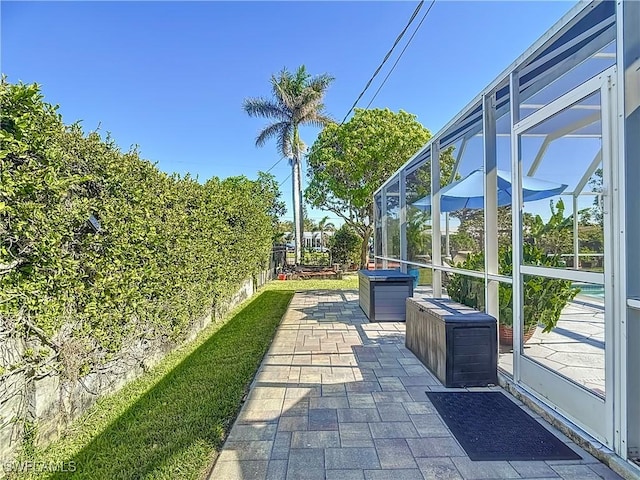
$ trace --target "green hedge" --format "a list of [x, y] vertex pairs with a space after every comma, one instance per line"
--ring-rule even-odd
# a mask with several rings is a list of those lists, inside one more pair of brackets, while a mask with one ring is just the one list
[[[37, 85], [9, 84], [3, 77], [0, 92], [2, 119], [0, 141], [0, 324], [36, 346], [27, 350], [22, 365], [3, 365], [4, 372], [29, 364], [40, 369], [46, 363], [70, 376], [81, 375], [116, 356], [126, 343], [146, 338], [178, 340], [193, 320], [206, 314], [219, 302], [224, 302], [240, 283], [266, 267], [277, 217], [282, 207], [274, 178], [261, 173], [255, 182], [243, 177], [211, 179], [202, 184], [192, 178], [162, 173], [151, 163], [140, 158], [136, 150], [122, 153], [108, 134], [104, 141], [96, 132], [85, 135], [79, 125], [64, 125], [56, 107], [45, 103]], [[103, 231], [95, 233], [86, 225], [90, 214], [98, 218]]]

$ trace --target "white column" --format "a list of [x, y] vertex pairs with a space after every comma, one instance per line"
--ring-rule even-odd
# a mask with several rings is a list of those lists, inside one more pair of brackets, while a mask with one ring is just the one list
[[450, 221], [449, 212], [445, 212], [445, 255], [447, 260], [451, 260], [450, 241]]
[[386, 259], [388, 255], [387, 242], [387, 200], [386, 187], [384, 187], [381, 192], [381, 219], [382, 223], [381, 226], [382, 233], [381, 231], [382, 243], [381, 242], [382, 250], [382, 255], [384, 258], [382, 261], [382, 266], [384, 270], [388, 267], [388, 263]]
[[[441, 249], [440, 203], [440, 172], [439, 151], [438, 142], [434, 141], [431, 145], [431, 191], [432, 199], [431, 206], [432, 228], [432, 264], [435, 266], [442, 266]], [[433, 269], [433, 295], [436, 299], [442, 296], [442, 271]]]
[[572, 195], [573, 207], [573, 252], [574, 250], [573, 258], [573, 269], [580, 269], [579, 246], [579, 238], [578, 231], [579, 227], [578, 214], [578, 199], [575, 191]]
[[[627, 459], [628, 451], [640, 451], [640, 393], [640, 351], [637, 340], [640, 336], [640, 248], [640, 193], [637, 183], [640, 176], [640, 136], [636, 135], [640, 128], [640, 71], [638, 67], [638, 52], [640, 48], [640, 30], [636, 27], [640, 21], [640, 2], [629, 2], [617, 1], [617, 57], [618, 61], [617, 136], [617, 153], [613, 161], [620, 162], [617, 166], [618, 188], [617, 196], [619, 203], [613, 207], [617, 217], [614, 233], [619, 242], [611, 248], [616, 250], [615, 262], [619, 290], [615, 296], [616, 302], [622, 308], [615, 312], [617, 333], [615, 379], [617, 396], [620, 400], [615, 406], [615, 425], [620, 434], [616, 441], [616, 452]], [[625, 299], [629, 308], [624, 308]]]
[[497, 162], [495, 100], [495, 93], [483, 98], [483, 128], [484, 150], [484, 178], [485, 182], [484, 203], [484, 224], [485, 280], [486, 284], [485, 293], [485, 299], [486, 313], [499, 319], [498, 281], [488, 279], [487, 274], [498, 274], [498, 252], [497, 187]]
[[519, 137], [514, 133], [514, 125], [519, 122], [520, 117], [519, 113], [519, 77], [517, 72], [512, 72], [510, 76], [511, 137], [512, 198], [512, 229], [513, 281], [512, 285], [513, 303], [513, 378], [517, 383], [520, 378], [521, 335], [523, 318], [523, 285], [521, 272], [522, 252], [522, 205], [521, 170]]
[[[400, 172], [399, 179], [400, 225], [400, 260], [407, 260], [407, 248], [406, 225], [407, 218], [406, 211], [406, 173], [404, 169]], [[407, 265], [401, 262], [401, 269], [405, 274], [407, 271]]]

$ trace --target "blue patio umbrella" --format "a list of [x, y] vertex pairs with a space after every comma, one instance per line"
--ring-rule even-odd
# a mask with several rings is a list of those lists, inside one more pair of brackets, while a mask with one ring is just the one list
[[[481, 168], [472, 172], [461, 180], [454, 182], [441, 189], [441, 212], [449, 212], [465, 208], [472, 209], [484, 209], [484, 173]], [[567, 184], [560, 184], [534, 178], [535, 177], [524, 176], [522, 182], [524, 202], [539, 200], [559, 195], [567, 188]], [[501, 170], [497, 170], [498, 206], [511, 205], [511, 173]], [[425, 211], [430, 210], [431, 204], [431, 196], [425, 196], [410, 205]]]

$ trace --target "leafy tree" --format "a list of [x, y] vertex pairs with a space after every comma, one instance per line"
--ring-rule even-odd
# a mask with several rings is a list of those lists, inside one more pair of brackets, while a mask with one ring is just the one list
[[281, 232], [285, 233], [285, 232], [289, 233], [293, 232], [294, 228], [294, 225], [292, 221], [288, 220], [280, 220], [278, 224], [278, 231]]
[[263, 172], [258, 172], [258, 177], [256, 181], [257, 194], [260, 196], [260, 203], [269, 206], [267, 212], [271, 219], [272, 226], [274, 231], [278, 231], [280, 223], [279, 219], [286, 211], [285, 203], [280, 198], [281, 193], [279, 189], [279, 185], [275, 177], [271, 174]]
[[307, 206], [306, 204], [303, 204], [302, 208], [303, 214], [303, 221], [304, 231], [307, 231], [314, 232], [319, 230], [317, 224], [313, 219], [309, 217]]
[[581, 247], [593, 252], [602, 253], [604, 252], [604, 233], [602, 227], [598, 225], [588, 225], [584, 226], [580, 225], [579, 238]]
[[584, 209], [579, 212], [579, 225], [582, 227], [593, 226], [594, 224], [593, 214], [592, 209]]
[[308, 175], [310, 182], [305, 192], [306, 199], [314, 206], [332, 212], [344, 220], [360, 238], [360, 266], [366, 265], [369, 239], [373, 229], [373, 192], [394, 172], [428, 141], [431, 135], [429, 131], [419, 123], [414, 115], [401, 111], [395, 113], [387, 109], [362, 110], [356, 109], [353, 118], [341, 125], [331, 124], [325, 127], [312, 147], [308, 156]]
[[458, 230], [458, 232], [450, 235], [450, 242], [451, 250], [456, 253], [462, 251], [473, 251], [475, 246], [475, 241], [468, 232]]
[[303, 222], [300, 156], [305, 147], [299, 136], [299, 126], [306, 125], [321, 127], [331, 123], [331, 119], [325, 114], [323, 101], [324, 93], [334, 78], [326, 74], [311, 77], [303, 64], [294, 74], [285, 68], [277, 75], [271, 76], [272, 98], [246, 98], [243, 104], [244, 111], [252, 117], [264, 117], [273, 121], [260, 132], [256, 139], [256, 146], [261, 147], [271, 138], [275, 138], [281, 155], [289, 159], [292, 170], [294, 219], [296, 236], [296, 263], [300, 263], [303, 233]]
[[407, 256], [410, 261], [423, 260], [423, 258], [419, 258], [418, 255], [424, 255], [430, 253], [432, 247], [431, 243], [432, 241], [430, 228], [428, 227], [430, 219], [429, 214], [411, 209], [408, 209], [406, 230], [407, 244]]
[[[472, 240], [472, 244], [463, 249], [479, 252], [484, 248], [484, 209], [465, 209], [467, 208], [452, 212], [451, 211], [450, 216], [460, 219], [460, 225], [458, 228], [458, 232], [464, 235]], [[511, 227], [512, 218], [510, 206], [502, 206], [497, 208], [498, 230], [498, 243], [500, 247], [506, 247], [511, 245]]]
[[316, 222], [312, 219], [309, 218], [305, 216], [303, 223], [304, 227], [304, 231], [313, 232], [317, 231], [318, 230]]
[[283, 244], [287, 241], [285, 232], [278, 231], [272, 236], [274, 245], [278, 245]]

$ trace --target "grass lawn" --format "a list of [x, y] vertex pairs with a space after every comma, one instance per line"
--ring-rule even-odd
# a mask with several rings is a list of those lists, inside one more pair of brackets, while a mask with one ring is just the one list
[[432, 269], [428, 268], [420, 268], [419, 271], [419, 285], [432, 285], [433, 281], [433, 276]]
[[[66, 432], [65, 436], [42, 452], [37, 452], [31, 460], [59, 466], [73, 461], [77, 471], [51, 474], [48, 478], [99, 479], [199, 479], [219, 451], [241, 406], [242, 399], [267, 349], [293, 295], [291, 291], [266, 290], [257, 296], [225, 322], [209, 326], [195, 341], [171, 353], [150, 373], [129, 384], [116, 394], [102, 399]], [[31, 478], [23, 475], [15, 478]]]
[[314, 280], [275, 280], [266, 285], [264, 289], [268, 290], [291, 291], [316, 290], [358, 290], [358, 277], [357, 273], [344, 274], [342, 280], [332, 280], [328, 279]]
[[171, 353], [149, 373], [127, 385], [117, 393], [102, 399], [66, 431], [64, 436], [43, 451], [37, 451], [22, 459], [69, 469], [72, 461], [76, 471], [45, 475], [32, 473], [14, 474], [15, 479], [47, 478], [98, 479], [199, 479], [218, 453], [240, 409], [242, 400], [295, 291], [312, 290], [352, 290], [358, 288], [357, 274], [350, 274], [339, 280], [275, 280], [264, 286], [261, 293], [229, 314], [228, 320], [208, 326], [195, 340]]

